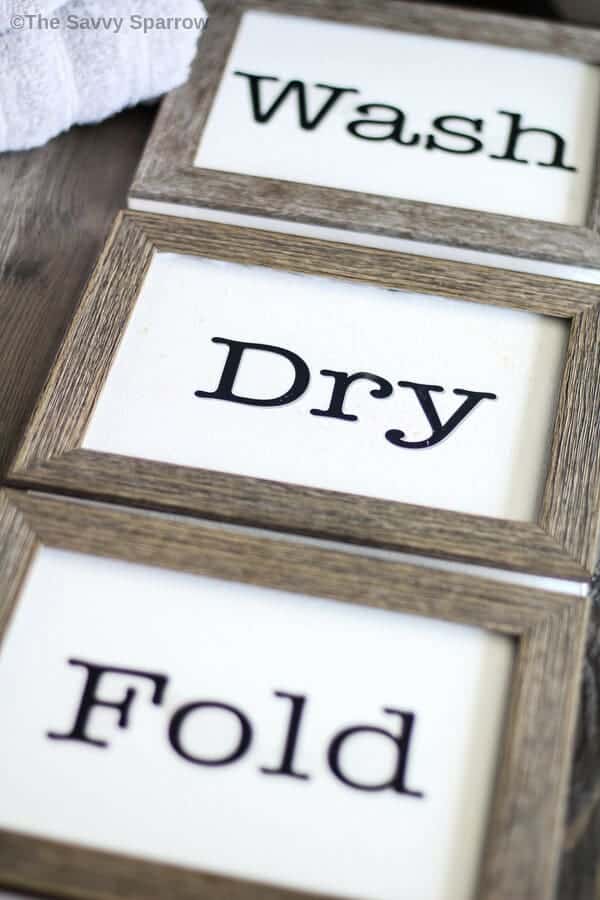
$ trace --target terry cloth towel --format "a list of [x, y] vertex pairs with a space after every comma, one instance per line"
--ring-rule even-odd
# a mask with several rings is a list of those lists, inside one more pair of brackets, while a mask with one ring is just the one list
[[14, 17], [30, 15], [48, 15], [53, 13], [59, 6], [64, 5], [65, 0], [0, 0], [0, 33], [11, 29]]
[[[97, 122], [128, 106], [157, 97], [186, 81], [206, 15], [201, 0], [76, 0], [61, 6], [57, 0], [0, 0], [0, 26], [15, 16], [53, 16], [60, 21], [57, 27], [49, 28], [35, 20], [33, 27], [14, 24], [0, 35], [0, 151], [25, 149], [41, 145], [73, 125]], [[148, 28], [141, 27], [144, 19], [148, 21]]]

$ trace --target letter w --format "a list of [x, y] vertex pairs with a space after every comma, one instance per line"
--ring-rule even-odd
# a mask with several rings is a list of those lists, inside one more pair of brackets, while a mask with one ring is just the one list
[[267, 123], [289, 96], [296, 94], [300, 127], [305, 130], [312, 130], [316, 128], [330, 111], [344, 93], [359, 93], [358, 89], [337, 87], [325, 84], [315, 83], [315, 87], [329, 91], [329, 96], [311, 120], [309, 116], [305, 85], [302, 81], [296, 80], [289, 81], [273, 102], [270, 107], [264, 109], [261, 101], [260, 86], [261, 81], [270, 81], [279, 82], [279, 78], [272, 76], [262, 76], [235, 70], [234, 75], [246, 77], [249, 84], [252, 107], [255, 121], [262, 124]]

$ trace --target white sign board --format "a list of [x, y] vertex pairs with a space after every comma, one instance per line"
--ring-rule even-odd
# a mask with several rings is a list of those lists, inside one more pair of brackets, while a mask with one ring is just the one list
[[569, 328], [567, 320], [464, 301], [392, 291], [354, 283], [161, 252], [155, 256], [82, 443], [87, 449], [463, 512], [526, 521], [536, 519], [545, 478]]
[[478, 43], [250, 10], [244, 14], [196, 155], [197, 167], [297, 182], [572, 225], [585, 225], [590, 202], [600, 104], [600, 76], [597, 67], [564, 57]]
[[0, 708], [4, 728], [0, 749], [0, 826], [15, 831], [242, 878], [338, 895], [406, 900], [466, 900], [472, 898], [486, 825], [513, 659], [511, 640], [476, 628], [95, 557], [45, 547], [37, 552], [0, 653]]

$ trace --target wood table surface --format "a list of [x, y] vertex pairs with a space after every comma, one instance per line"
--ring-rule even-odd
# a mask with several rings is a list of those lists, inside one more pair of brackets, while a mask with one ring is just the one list
[[[145, 106], [125, 112], [100, 125], [75, 129], [35, 151], [0, 155], [0, 484], [8, 461], [52, 363], [60, 341], [71, 318], [82, 289], [116, 212], [125, 205], [126, 192], [154, 118], [154, 109]], [[600, 574], [594, 580], [594, 604], [590, 628], [570, 800], [558, 897], [563, 900], [589, 900], [600, 897]], [[459, 5], [551, 16], [551, 0], [481, 1], [472, 5], [463, 0]]]

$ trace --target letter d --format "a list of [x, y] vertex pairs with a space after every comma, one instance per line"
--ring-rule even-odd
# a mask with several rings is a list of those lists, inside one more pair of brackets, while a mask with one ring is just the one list
[[[254, 406], [271, 407], [288, 404], [299, 398], [307, 389], [310, 379], [310, 372], [304, 360], [296, 354], [283, 348], [267, 345], [236, 341], [218, 337], [214, 337], [211, 342], [219, 344], [224, 344], [229, 347], [229, 351], [218, 387], [213, 393], [199, 390], [194, 393], [196, 397], [217, 399]], [[233, 393], [234, 384], [243, 355], [245, 350], [251, 350], [274, 354], [286, 359], [294, 367], [294, 380], [290, 388], [283, 394], [275, 398], [261, 399], [240, 396]]]
[[[397, 793], [419, 798], [424, 796], [422, 791], [409, 789], [406, 785], [406, 773], [411, 740], [415, 718], [415, 714], [389, 708], [383, 708], [385, 714], [399, 716], [401, 723], [401, 733], [397, 735], [390, 731], [379, 727], [364, 725], [353, 726], [345, 729], [337, 734], [330, 743], [328, 754], [329, 767], [334, 775], [344, 784], [355, 789], [365, 791], [381, 791], [389, 789]], [[396, 763], [392, 777], [377, 784], [369, 784], [357, 782], [344, 773], [341, 767], [340, 759], [342, 747], [349, 739], [358, 734], [370, 734], [386, 740], [394, 745], [396, 753]]]

